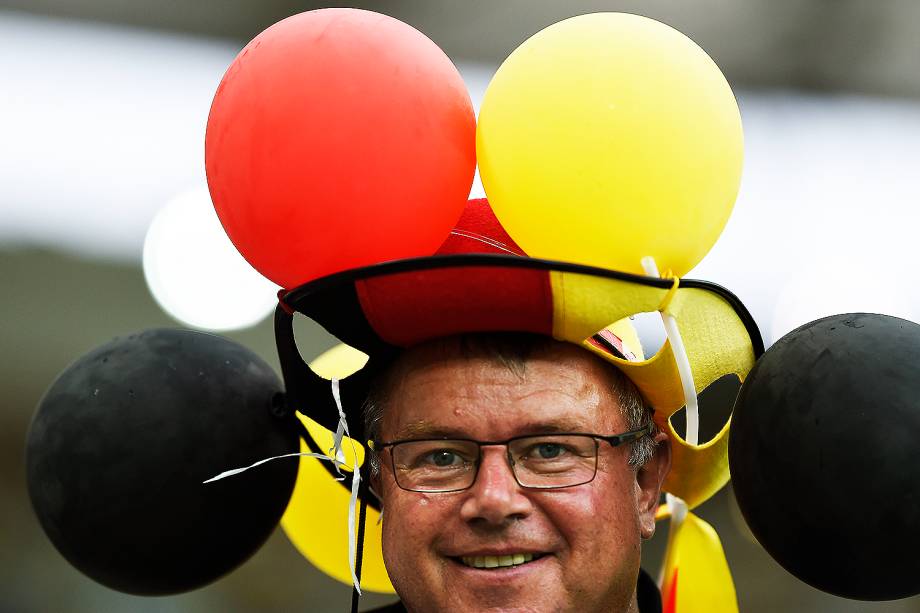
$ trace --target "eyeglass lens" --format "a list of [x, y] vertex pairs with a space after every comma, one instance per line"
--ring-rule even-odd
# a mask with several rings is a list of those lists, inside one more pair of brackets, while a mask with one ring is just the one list
[[[553, 488], [568, 487], [590, 482], [596, 474], [598, 443], [593, 437], [582, 435], [541, 435], [514, 439], [507, 443], [513, 473], [520, 486], [535, 488]], [[480, 453], [479, 442], [463, 440], [420, 440], [400, 442], [392, 447], [393, 462], [397, 484], [404, 489], [427, 492], [439, 492], [461, 490], [471, 487], [476, 477]]]

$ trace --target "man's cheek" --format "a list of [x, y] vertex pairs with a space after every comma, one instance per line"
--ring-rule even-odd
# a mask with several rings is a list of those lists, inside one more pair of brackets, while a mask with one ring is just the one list
[[400, 494], [390, 497], [384, 507], [384, 523], [383, 530], [385, 538], [390, 538], [395, 549], [407, 549], [407, 545], [411, 544], [416, 547], [426, 546], [434, 537], [433, 533], [441, 522], [437, 515], [437, 509], [430, 497], [423, 494], [409, 493], [400, 490]]
[[400, 502], [403, 512], [412, 514], [414, 521], [427, 521], [443, 523], [449, 513], [460, 513], [456, 503], [457, 497], [449, 493], [436, 493], [428, 494], [416, 492], [405, 492], [408, 496], [400, 496]]
[[543, 495], [547, 497], [541, 507], [555, 518], [563, 520], [555, 523], [567, 525], [589, 520], [593, 524], [599, 514], [603, 514], [609, 509], [611, 501], [595, 488], [586, 488], [586, 491], [576, 491], [580, 488], [573, 488], [569, 490], [559, 490], [555, 492], [548, 492]]

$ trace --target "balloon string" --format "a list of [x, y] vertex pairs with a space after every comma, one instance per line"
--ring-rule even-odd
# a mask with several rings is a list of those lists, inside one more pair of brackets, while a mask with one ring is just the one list
[[[685, 440], [691, 445], [698, 446], [699, 434], [699, 417], [698, 400], [689, 360], [681, 337], [676, 319], [672, 314], [663, 311], [659, 311], [672, 351], [681, 382], [685, 400], [686, 430]], [[641, 261], [644, 270], [648, 276], [660, 277], [657, 266], [653, 257], [646, 255]], [[676, 291], [676, 283], [669, 291]]]
[[[358, 574], [356, 570], [355, 527], [355, 510], [357, 503], [359, 485], [361, 481], [360, 468], [357, 464], [357, 453], [355, 452], [355, 465], [349, 466], [343, 462], [339, 458], [319, 453], [299, 452], [270, 457], [256, 462], [248, 466], [225, 471], [216, 476], [201, 482], [205, 484], [213, 482], [242, 473], [250, 469], [274, 460], [292, 457], [309, 457], [334, 463], [337, 468], [343, 466], [353, 471], [348, 519], [349, 555], [350, 566], [354, 589], [361, 595]], [[366, 499], [362, 497], [362, 517], [366, 510]], [[344, 474], [339, 480], [345, 479]], [[361, 519], [362, 527], [365, 520]], [[363, 534], [358, 537], [363, 539]]]
[[495, 248], [513, 255], [521, 255], [521, 254], [511, 249], [505, 244], [480, 234], [467, 231], [454, 229], [449, 234], [460, 236], [486, 244]]
[[[360, 583], [363, 561], [363, 556], [365, 533], [367, 503], [368, 489], [367, 484], [368, 476], [366, 473], [362, 480], [361, 492], [360, 495], [361, 501], [360, 512], [358, 522], [357, 547], [357, 554], [354, 573], [356, 577], [356, 581], [353, 587], [352, 598], [352, 613], [357, 613], [360, 595]], [[362, 472], [366, 470], [367, 463], [362, 468]]]
[[[331, 457], [325, 454], [317, 453], [300, 452], [284, 454], [263, 459], [245, 467], [228, 470], [221, 473], [202, 482], [204, 484], [214, 482], [232, 476], [236, 475], [266, 463], [275, 460], [293, 457], [310, 457], [326, 461], [337, 462], [336, 458]], [[346, 464], [346, 468], [350, 468]]]
[[344, 436], [349, 436], [347, 420], [346, 420], [340, 397], [339, 380], [335, 378], [331, 379], [332, 393], [339, 415], [339, 420], [334, 437], [333, 446], [330, 450], [336, 459], [335, 466], [337, 470], [345, 462], [344, 454], [342, 450], [342, 441]]
[[[358, 464], [358, 454], [353, 440], [350, 435], [344, 410], [341, 401], [338, 379], [332, 379], [332, 392], [339, 414], [340, 418], [330, 455], [308, 452], [289, 453], [260, 460], [248, 466], [225, 471], [216, 476], [206, 480], [202, 483], [209, 483], [244, 472], [250, 469], [274, 460], [292, 457], [309, 457], [332, 462], [341, 476], [341, 480], [345, 478], [341, 471], [341, 467], [350, 468], [352, 472], [351, 492], [348, 511], [348, 552], [351, 575], [355, 592], [361, 594], [360, 584], [356, 568], [358, 564], [356, 546], [356, 522], [355, 517], [360, 485], [362, 480], [360, 468]], [[346, 436], [351, 444], [354, 461], [353, 466], [349, 467], [345, 462], [345, 458], [342, 449], [342, 441]], [[362, 533], [364, 521], [363, 517], [366, 512], [366, 495], [362, 500]], [[363, 533], [360, 537], [363, 541]]]
[[357, 451], [349, 431], [346, 417], [340, 397], [339, 380], [334, 377], [331, 381], [332, 393], [340, 418], [334, 441], [333, 451], [337, 461], [336, 468], [340, 465], [337, 459], [345, 460], [341, 448], [343, 435], [348, 437], [351, 445], [355, 460], [355, 466], [353, 473], [348, 511], [348, 554], [351, 574], [354, 588], [359, 596], [361, 593], [359, 581], [356, 573], [355, 514], [357, 504], [359, 487], [361, 480], [360, 471], [357, 466]]
[[676, 276], [673, 276], [669, 269], [663, 278], [672, 278], [672, 285], [660, 303], [657, 310], [662, 313], [667, 311], [674, 296], [679, 288], [680, 278]]
[[[662, 301], [659, 311], [675, 360], [684, 393], [686, 421], [686, 441], [694, 446], [698, 444], [699, 419], [698, 400], [689, 361], [675, 317], [666, 311], [679, 285], [679, 280], [675, 278], [673, 285]], [[672, 494], [666, 493], [666, 501], [670, 510], [669, 540], [668, 550], [673, 546], [672, 536], [676, 536], [688, 512], [687, 502]], [[641, 261], [644, 270], [648, 276], [660, 277], [654, 257], [646, 256]], [[663, 585], [665, 565], [663, 565], [658, 585]], [[672, 552], [667, 550], [665, 561]]]
[[676, 545], [676, 538], [685, 519], [689, 512], [688, 506], [684, 500], [667, 492], [665, 496], [666, 504], [669, 509], [669, 528], [666, 549], [664, 557], [658, 578], [658, 587], [662, 588], [666, 579], [669, 579], [665, 575], [666, 570], [671, 564], [673, 556], [676, 555], [675, 549]]

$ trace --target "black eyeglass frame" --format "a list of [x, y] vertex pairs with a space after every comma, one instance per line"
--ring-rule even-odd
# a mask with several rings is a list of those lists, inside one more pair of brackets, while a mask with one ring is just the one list
[[[482, 446], [505, 446], [510, 469], [517, 484], [524, 489], [543, 490], [563, 489], [583, 485], [591, 482], [596, 478], [598, 461], [598, 440], [606, 441], [612, 448], [637, 441], [654, 431], [654, 423], [650, 421], [643, 428], [619, 434], [607, 435], [579, 432], [552, 432], [540, 434], [531, 434], [516, 436], [503, 441], [480, 441], [473, 439], [450, 437], [443, 437], [412, 439], [403, 439], [387, 442], [374, 442], [372, 449], [377, 452], [406, 443], [452, 441], [473, 443], [477, 445], [477, 454], [473, 476], [468, 486], [446, 490], [441, 489], [427, 490], [409, 488], [400, 483], [392, 449], [389, 454], [394, 480], [399, 488], [405, 491], [420, 493], [449, 493], [467, 490], [475, 485], [482, 458]], [[576, 483], [559, 486], [542, 486], [526, 485], [521, 482], [515, 469], [515, 462], [511, 454], [509, 444], [517, 440], [536, 438], [544, 436], [579, 436], [593, 439], [595, 443], [594, 468], [590, 479]]]

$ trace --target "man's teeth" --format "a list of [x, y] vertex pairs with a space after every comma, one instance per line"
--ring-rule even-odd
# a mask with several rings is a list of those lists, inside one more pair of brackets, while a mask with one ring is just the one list
[[463, 556], [461, 559], [464, 564], [476, 568], [492, 568], [509, 567], [523, 564], [532, 561], [535, 556], [529, 553], [517, 553], [519, 554], [496, 556]]

